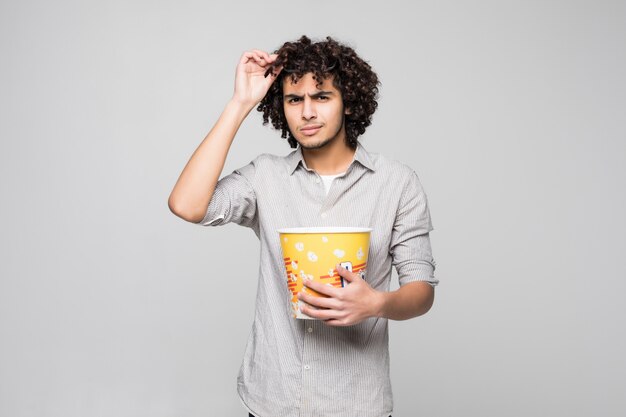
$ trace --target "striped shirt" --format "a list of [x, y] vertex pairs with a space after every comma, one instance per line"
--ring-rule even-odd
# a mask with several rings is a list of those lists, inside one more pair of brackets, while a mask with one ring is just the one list
[[388, 319], [370, 318], [356, 325], [344, 327], [327, 326], [323, 321], [294, 319], [291, 312], [290, 293], [286, 284], [286, 274], [277, 229], [296, 227], [372, 227], [366, 281], [376, 290], [389, 291], [392, 267], [396, 268], [400, 286], [415, 281], [425, 281], [434, 286], [439, 282], [434, 276], [435, 265], [428, 233], [433, 230], [426, 195], [415, 172], [409, 166], [366, 151], [359, 142], [352, 162], [345, 173], [334, 179], [327, 195], [319, 174], [307, 167], [299, 147], [287, 156], [260, 155], [248, 164], [219, 180], [205, 216], [198, 225], [213, 226], [234, 223], [251, 228], [260, 240], [260, 267], [254, 320], [238, 378], [238, 394], [248, 411], [258, 417], [388, 417], [392, 412], [392, 393], [389, 372]]

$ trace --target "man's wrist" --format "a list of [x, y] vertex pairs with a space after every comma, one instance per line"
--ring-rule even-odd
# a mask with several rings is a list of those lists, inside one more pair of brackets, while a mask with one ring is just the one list
[[227, 105], [227, 106], [232, 108], [239, 113], [245, 116], [255, 108], [258, 104], [258, 102], [248, 101], [241, 99], [235, 95], [232, 96]]
[[378, 291], [377, 290], [374, 305], [373, 317], [384, 318], [387, 304], [390, 292]]

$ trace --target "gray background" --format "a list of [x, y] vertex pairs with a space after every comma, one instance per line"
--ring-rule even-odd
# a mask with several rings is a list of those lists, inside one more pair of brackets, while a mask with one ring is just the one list
[[[367, 149], [404, 161], [417, 171], [429, 197], [435, 230], [431, 235], [440, 281], [433, 310], [422, 318], [390, 324], [395, 416], [623, 416], [626, 412], [625, 240], [626, 138], [626, 5], [617, 1], [495, 1], [337, 2], [249, 1], [226, 4], [206, 1], [2, 1], [0, 9], [0, 182], [1, 186], [0, 341], [0, 416], [107, 416], [243, 416], [235, 381], [252, 320], [259, 243], [250, 230], [233, 225], [209, 229], [187, 223], [168, 212], [167, 198], [185, 163], [215, 121], [232, 92], [235, 67], [242, 50], [253, 48], [272, 50], [304, 33], [317, 38], [329, 34], [348, 43], [372, 64], [382, 80], [380, 107], [363, 141]], [[261, 152], [285, 154], [291, 149], [255, 113], [245, 122], [231, 150], [224, 173], [246, 164]]]

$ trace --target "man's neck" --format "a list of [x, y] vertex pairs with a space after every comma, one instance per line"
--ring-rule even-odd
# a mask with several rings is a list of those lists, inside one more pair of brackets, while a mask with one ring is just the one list
[[322, 175], [331, 175], [343, 173], [347, 170], [354, 158], [355, 149], [350, 148], [343, 138], [327, 145], [319, 149], [308, 149], [302, 148], [302, 154], [308, 168], [313, 170]]

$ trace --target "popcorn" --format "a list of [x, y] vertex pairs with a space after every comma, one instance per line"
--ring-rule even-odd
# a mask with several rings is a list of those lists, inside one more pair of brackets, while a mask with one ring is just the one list
[[298, 266], [298, 264], [295, 260], [291, 262], [291, 266], [293, 270], [297, 270]]
[[335, 249], [333, 252], [334, 255], [339, 258], [343, 258], [345, 254], [345, 251], [340, 249]]
[[310, 251], [307, 253], [308, 259], [312, 262], [316, 262], [318, 259], [317, 255], [314, 252]]
[[300, 252], [304, 250], [304, 244], [301, 242], [297, 242], [295, 245], [296, 250], [300, 251]]
[[328, 275], [331, 277], [333, 276], [335, 272], [334, 273], [334, 268], [330, 268], [332, 269], [329, 269]]
[[290, 278], [292, 282], [296, 282], [297, 281], [297, 277], [296, 274], [292, 273], [290, 273], [289, 278]]
[[288, 238], [286, 237], [284, 237], [284, 242], [288, 242]]
[[326, 236], [322, 236], [322, 242], [324, 243], [328, 243], [328, 238]]
[[357, 250], [356, 256], [359, 261], [363, 259], [364, 255], [364, 253], [361, 247]]

